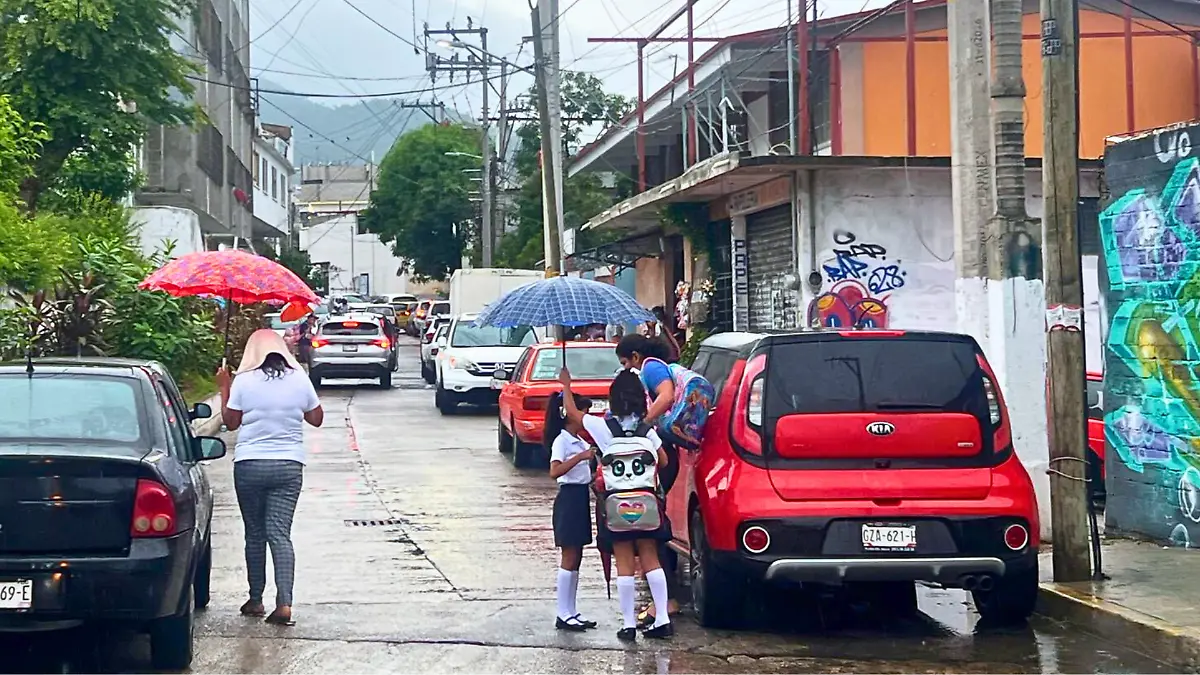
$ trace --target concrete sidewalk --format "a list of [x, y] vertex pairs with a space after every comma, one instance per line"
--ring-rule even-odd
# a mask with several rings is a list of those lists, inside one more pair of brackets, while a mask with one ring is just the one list
[[1049, 617], [1073, 623], [1101, 637], [1191, 672], [1200, 672], [1200, 603], [1200, 586], [1195, 581], [1195, 574], [1200, 565], [1200, 552], [1177, 547], [1123, 539], [1109, 539], [1102, 546], [1102, 570], [1109, 579], [1097, 582], [1053, 583], [1050, 553], [1043, 553], [1041, 562], [1042, 582], [1039, 600], [1039, 612]]

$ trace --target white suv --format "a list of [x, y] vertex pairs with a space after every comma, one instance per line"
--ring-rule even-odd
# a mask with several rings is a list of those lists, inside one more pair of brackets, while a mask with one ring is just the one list
[[392, 345], [384, 331], [382, 320], [376, 314], [351, 314], [345, 315], [333, 315], [321, 324], [312, 341], [310, 377], [314, 385], [319, 387], [323, 379], [345, 378], [350, 379], [378, 379], [381, 387], [387, 389], [391, 388], [392, 364]]
[[464, 314], [452, 319], [444, 345], [435, 358], [436, 381], [435, 404], [443, 415], [452, 413], [458, 404], [493, 405], [497, 403], [499, 390], [493, 386], [493, 375], [499, 367], [511, 372], [527, 347], [539, 341], [540, 331], [531, 327], [503, 328], [473, 326], [477, 314]]

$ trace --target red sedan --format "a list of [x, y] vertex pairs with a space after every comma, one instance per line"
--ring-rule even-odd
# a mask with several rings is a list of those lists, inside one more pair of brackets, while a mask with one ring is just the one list
[[[514, 465], [524, 467], [549, 460], [543, 446], [543, 429], [546, 407], [551, 395], [562, 390], [557, 378], [561, 369], [564, 349], [562, 344], [541, 343], [529, 346], [511, 373], [505, 372], [492, 386], [502, 386], [499, 398], [498, 445], [502, 453], [511, 454]], [[612, 343], [600, 342], [567, 342], [566, 347], [567, 365], [573, 376], [572, 390], [577, 394], [590, 398], [593, 402], [592, 413], [601, 415], [607, 411], [607, 395], [612, 380], [621, 367]]]

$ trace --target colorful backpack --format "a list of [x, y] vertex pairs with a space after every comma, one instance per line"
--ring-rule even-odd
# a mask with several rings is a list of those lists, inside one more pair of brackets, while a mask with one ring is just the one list
[[599, 462], [604, 491], [602, 499], [606, 525], [610, 532], [650, 532], [659, 529], [663, 521], [663, 510], [657, 492], [657, 452], [648, 437], [650, 426], [641, 423], [633, 430], [624, 430], [617, 419], [610, 418], [605, 421], [614, 437], [613, 441], [600, 457]]
[[[701, 375], [683, 366], [676, 364], [668, 364], [658, 359], [646, 359], [646, 362], [656, 361], [666, 366], [670, 372], [674, 387], [675, 400], [670, 410], [660, 418], [657, 424], [657, 432], [663, 440], [690, 450], [695, 450], [699, 448], [709, 413], [715, 402], [715, 391], [712, 385]], [[654, 393], [650, 391], [650, 397], [654, 398]]]

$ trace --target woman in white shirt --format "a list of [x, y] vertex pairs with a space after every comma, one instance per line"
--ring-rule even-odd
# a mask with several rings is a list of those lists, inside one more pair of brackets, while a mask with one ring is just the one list
[[290, 535], [294, 513], [302, 487], [305, 458], [303, 443], [303, 423], [319, 427], [323, 422], [324, 414], [313, 385], [280, 336], [270, 329], [262, 329], [250, 335], [235, 379], [226, 368], [218, 372], [217, 381], [221, 392], [223, 421], [229, 430], [240, 430], [235, 447], [234, 468], [235, 490], [244, 523], [249, 598], [239, 610], [245, 616], [262, 616], [266, 614], [263, 598], [266, 582], [266, 548], [270, 546], [276, 589], [276, 607], [265, 621], [278, 625], [292, 625], [292, 594], [294, 579], [295, 557]]

